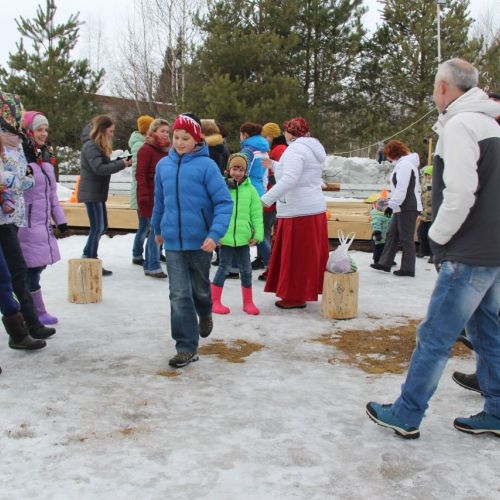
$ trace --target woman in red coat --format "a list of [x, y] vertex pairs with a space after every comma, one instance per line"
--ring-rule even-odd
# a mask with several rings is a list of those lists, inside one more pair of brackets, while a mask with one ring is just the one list
[[[159, 161], [168, 154], [170, 146], [168, 121], [161, 119], [155, 119], [150, 126], [144, 143], [139, 150], [137, 156], [136, 178], [137, 182], [137, 200], [139, 216], [149, 219], [149, 225], [150, 225], [154, 201], [154, 181], [156, 166]], [[165, 278], [168, 276], [162, 270], [160, 262], [160, 253], [159, 248], [155, 241], [155, 234], [151, 227], [150, 228], [146, 244], [145, 259], [143, 266], [145, 275], [155, 278]]]

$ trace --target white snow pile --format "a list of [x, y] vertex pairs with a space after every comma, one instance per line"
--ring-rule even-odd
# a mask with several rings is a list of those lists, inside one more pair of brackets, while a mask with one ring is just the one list
[[367, 401], [391, 402], [398, 394], [403, 375], [370, 375], [342, 362], [342, 353], [331, 346], [312, 341], [321, 335], [398, 325], [423, 317], [436, 274], [431, 264], [418, 258], [415, 278], [401, 278], [369, 269], [370, 253], [352, 252], [360, 272], [359, 316], [349, 321], [322, 319], [319, 303], [309, 303], [305, 310], [281, 311], [274, 306], [275, 295], [263, 292], [263, 283], [254, 278], [254, 299], [262, 314], [251, 317], [242, 312], [239, 280], [227, 280], [222, 299], [232, 309], [229, 315], [215, 317], [215, 330], [201, 345], [240, 340], [262, 344], [263, 349], [248, 356], [243, 363], [231, 363], [212, 355], [201, 355], [199, 361], [166, 377], [168, 359], [175, 353], [169, 326], [168, 280], [156, 280], [145, 276], [141, 267], [131, 264], [133, 234], [101, 238], [100, 257], [113, 275], [103, 279], [103, 301], [96, 304], [70, 304], [67, 299], [67, 259], [80, 257], [86, 238], [74, 235], [59, 241], [63, 259], [42, 273], [42, 287], [48, 311], [60, 318], [56, 334], [45, 349], [31, 354], [8, 349], [6, 335], [0, 347], [2, 414], [0, 477], [0, 499], [199, 499], [230, 500], [396, 498], [497, 498], [499, 493], [498, 441], [490, 436], [472, 436], [457, 432], [452, 425], [454, 417], [478, 412], [482, 407], [482, 397], [455, 385], [450, 378], [453, 370], [473, 372], [474, 358], [451, 358], [421, 428], [421, 439], [407, 442], [369, 421], [364, 412]]
[[328, 182], [339, 182], [342, 184], [362, 184], [387, 185], [389, 176], [392, 169], [390, 162], [384, 162], [380, 165], [375, 159], [354, 157], [345, 157], [329, 155], [326, 160], [323, 172], [323, 178]]

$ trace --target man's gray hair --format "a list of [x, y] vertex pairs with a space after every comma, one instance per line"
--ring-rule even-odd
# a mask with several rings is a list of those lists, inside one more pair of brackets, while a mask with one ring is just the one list
[[478, 86], [479, 72], [472, 64], [462, 59], [454, 58], [449, 60], [448, 60], [439, 65], [436, 77], [436, 81], [443, 80], [463, 91], [466, 92], [472, 88]]

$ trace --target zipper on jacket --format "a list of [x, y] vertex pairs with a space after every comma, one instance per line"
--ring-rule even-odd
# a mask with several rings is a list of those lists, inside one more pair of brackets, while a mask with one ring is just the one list
[[50, 189], [51, 185], [49, 177], [42, 166], [40, 166], [41, 172], [45, 178], [45, 188], [44, 186], [45, 196], [46, 208], [45, 213], [46, 217], [45, 222], [45, 226], [47, 233], [47, 242], [52, 262], [54, 262], [54, 258], [50, 241], [50, 232], [51, 232], [50, 228], [51, 224], [50, 217], [51, 212], [50, 197]]
[[28, 228], [31, 228], [31, 220], [32, 208], [32, 204], [30, 204], [28, 208]]
[[238, 205], [239, 191], [238, 193], [239, 188], [239, 184], [237, 182], [236, 189], [236, 194], [235, 213], [234, 223], [233, 234], [234, 244], [235, 248], [237, 246], [236, 239], [236, 229], [237, 223], [238, 209]]
[[180, 204], [179, 187], [179, 182], [180, 168], [183, 156], [180, 156], [179, 161], [177, 165], [176, 182], [176, 197], [178, 212], [178, 222], [179, 230], [178, 228], [179, 236], [180, 248], [182, 251], [183, 247], [182, 237], [181, 224], [181, 208]]

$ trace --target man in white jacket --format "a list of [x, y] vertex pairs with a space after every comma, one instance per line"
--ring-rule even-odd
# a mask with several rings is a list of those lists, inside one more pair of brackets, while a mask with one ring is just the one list
[[464, 327], [476, 352], [478, 381], [485, 397], [484, 410], [475, 416], [455, 418], [454, 425], [458, 430], [472, 434], [491, 433], [500, 436], [500, 197], [497, 190], [500, 185], [500, 127], [494, 118], [500, 114], [500, 104], [493, 101], [478, 87], [478, 71], [468, 62], [458, 59], [452, 59], [440, 65], [436, 76], [433, 97], [440, 114], [436, 127], [439, 138], [436, 148], [433, 171], [433, 201], [434, 221], [429, 232], [435, 262], [440, 270], [424, 321], [417, 327], [417, 343], [400, 397], [390, 406], [372, 402], [367, 405], [368, 416], [378, 424], [390, 428], [405, 438], [419, 438], [419, 426], [444, 369], [452, 346]]

